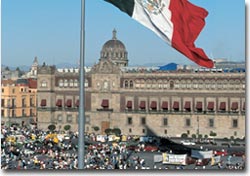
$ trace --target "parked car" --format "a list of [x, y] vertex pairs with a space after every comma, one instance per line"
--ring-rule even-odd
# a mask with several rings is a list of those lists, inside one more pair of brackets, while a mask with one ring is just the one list
[[206, 158], [207, 159], [198, 159], [196, 162], [196, 166], [205, 166], [209, 164], [210, 159]]
[[227, 156], [228, 154], [229, 153], [225, 150], [223, 149], [221, 150], [213, 151], [213, 154], [217, 156], [219, 155], [222, 156]]
[[133, 145], [129, 145], [128, 144], [127, 149], [133, 151], [138, 151], [139, 148], [138, 145], [131, 144]]
[[145, 145], [144, 150], [144, 151], [148, 151], [153, 152], [158, 151], [158, 147], [154, 145]]
[[184, 145], [195, 145], [195, 142], [193, 142], [188, 140], [185, 140], [181, 141], [181, 144]]
[[196, 161], [196, 159], [189, 156], [186, 158], [186, 164], [188, 165], [192, 164], [196, 164], [197, 159]]

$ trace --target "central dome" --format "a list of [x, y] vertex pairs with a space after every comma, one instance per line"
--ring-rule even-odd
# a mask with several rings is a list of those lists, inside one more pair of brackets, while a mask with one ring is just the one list
[[112, 39], [108, 41], [103, 45], [101, 53], [101, 59], [109, 59], [114, 63], [119, 66], [126, 66], [128, 65], [127, 52], [125, 46], [121, 41], [117, 39], [116, 34], [117, 32], [114, 28], [113, 32], [113, 36]]

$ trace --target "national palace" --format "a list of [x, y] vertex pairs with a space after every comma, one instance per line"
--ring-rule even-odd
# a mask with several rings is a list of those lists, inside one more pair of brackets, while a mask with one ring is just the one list
[[[207, 71], [179, 69], [172, 71], [128, 67], [128, 53], [124, 44], [118, 40], [114, 29], [112, 39], [107, 41], [101, 49], [99, 61], [88, 70], [85, 70], [85, 95], [84, 99], [85, 109], [85, 131], [104, 134], [105, 129], [109, 129], [119, 128], [123, 134], [132, 135], [151, 135], [174, 137], [178, 137], [185, 133], [190, 137], [193, 135], [208, 136], [214, 134], [220, 138], [228, 137], [241, 138], [245, 136], [245, 128], [246, 124], [245, 113], [246, 104], [245, 81], [246, 76], [244, 71], [217, 71], [216, 69]], [[54, 66], [46, 65], [45, 63], [38, 67], [37, 76], [37, 124], [39, 129], [48, 129], [49, 125], [54, 124], [58, 130], [63, 130], [64, 125], [70, 125], [72, 130], [78, 130], [79, 90], [79, 69], [74, 68], [70, 69], [58, 69]]]

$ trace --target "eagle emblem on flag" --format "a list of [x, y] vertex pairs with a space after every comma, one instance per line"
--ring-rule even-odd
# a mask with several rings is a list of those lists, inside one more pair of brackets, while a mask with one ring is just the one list
[[148, 13], [158, 15], [160, 12], [161, 14], [161, 12], [165, 6], [165, 4], [161, 1], [163, 0], [138, 0], [138, 1], [144, 8]]

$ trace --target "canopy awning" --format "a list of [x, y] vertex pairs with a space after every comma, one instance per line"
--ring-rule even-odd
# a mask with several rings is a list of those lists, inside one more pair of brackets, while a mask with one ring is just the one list
[[102, 102], [101, 106], [104, 108], [108, 108], [109, 106], [109, 100], [107, 99], [103, 99]]

